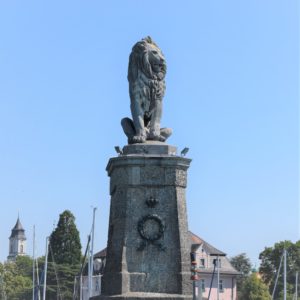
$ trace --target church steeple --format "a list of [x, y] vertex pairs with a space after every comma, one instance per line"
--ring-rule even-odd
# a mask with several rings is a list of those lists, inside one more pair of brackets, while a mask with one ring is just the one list
[[8, 261], [14, 261], [18, 255], [26, 255], [26, 240], [25, 231], [20, 221], [19, 215], [16, 223], [11, 232], [11, 234], [9, 238], [9, 250]]

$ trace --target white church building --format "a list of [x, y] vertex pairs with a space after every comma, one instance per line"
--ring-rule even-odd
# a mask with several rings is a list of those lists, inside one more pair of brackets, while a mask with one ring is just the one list
[[9, 254], [7, 258], [8, 261], [15, 261], [17, 256], [22, 256], [26, 255], [26, 240], [25, 231], [20, 221], [19, 216], [15, 225], [11, 231], [11, 234], [9, 238]]

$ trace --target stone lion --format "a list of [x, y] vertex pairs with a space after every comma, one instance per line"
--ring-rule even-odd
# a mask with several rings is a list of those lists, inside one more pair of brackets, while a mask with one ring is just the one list
[[136, 143], [143, 143], [147, 140], [164, 141], [171, 135], [172, 130], [168, 128], [160, 128], [160, 123], [162, 112], [162, 101], [165, 91], [165, 83], [164, 79], [166, 74], [166, 64], [165, 59], [161, 51], [150, 37], [146, 37], [133, 46], [129, 59], [128, 75], [129, 87], [129, 91], [131, 103], [130, 108], [131, 108], [132, 120], [129, 118], [123, 118], [121, 122], [124, 131], [128, 138], [129, 144]]

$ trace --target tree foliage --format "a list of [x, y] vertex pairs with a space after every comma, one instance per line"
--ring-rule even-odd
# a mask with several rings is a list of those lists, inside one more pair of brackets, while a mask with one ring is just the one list
[[241, 254], [235, 256], [230, 259], [230, 262], [235, 269], [241, 273], [241, 276], [246, 277], [249, 275], [252, 267], [250, 260], [246, 255], [245, 253], [241, 253]]
[[60, 216], [56, 229], [52, 233], [50, 237], [49, 250], [52, 251], [53, 256], [49, 254], [49, 261], [52, 261], [54, 258], [55, 263], [60, 264], [66, 264], [75, 265], [80, 263], [81, 255], [81, 246], [79, 234], [75, 224], [75, 218], [73, 214], [69, 210], [65, 210]]
[[267, 287], [258, 276], [258, 274], [256, 273], [252, 273], [249, 277], [244, 280], [242, 292], [240, 299], [247, 300], [271, 300], [271, 297]]
[[[276, 277], [284, 249], [288, 250], [287, 251], [287, 298], [292, 297], [295, 287], [294, 287], [296, 271], [300, 271], [300, 241], [293, 243], [290, 241], [282, 241], [277, 243], [272, 247], [267, 247], [261, 252], [259, 256], [261, 263], [259, 271], [262, 276], [263, 282], [269, 286], [270, 293], [272, 293], [275, 283]], [[283, 268], [282, 266], [279, 275], [278, 282], [273, 300], [282, 299], [283, 287]]]
[[81, 252], [81, 246], [79, 234], [75, 224], [75, 217], [69, 210], [65, 210], [60, 216], [56, 229], [52, 233], [49, 240], [49, 247], [47, 281], [47, 287], [46, 294], [49, 299], [63, 299], [65, 300], [72, 299], [74, 279], [80, 269], [80, 263], [82, 255]]
[[[68, 300], [72, 300], [73, 296], [73, 292], [74, 282], [75, 276], [77, 275], [81, 265], [60, 264], [56, 264], [53, 262], [49, 262], [48, 265], [47, 277], [46, 298], [49, 299]], [[43, 264], [40, 265], [43, 266]]]
[[237, 292], [239, 297], [238, 298], [241, 296], [243, 288], [243, 284], [250, 274], [250, 273], [252, 266], [250, 260], [246, 255], [245, 253], [241, 253], [241, 254], [235, 256], [230, 259], [230, 262], [235, 269], [240, 272], [240, 274], [237, 278]]
[[32, 282], [31, 278], [32, 270], [31, 272], [32, 264], [32, 260], [28, 257], [18, 256], [15, 262], [6, 262], [0, 266], [0, 279], [1, 277], [0, 286], [0, 299], [18, 300], [22, 299], [23, 300], [27, 300], [32, 299]]

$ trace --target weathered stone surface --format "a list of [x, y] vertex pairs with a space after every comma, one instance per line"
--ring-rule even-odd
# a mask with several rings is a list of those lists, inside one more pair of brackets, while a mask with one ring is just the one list
[[162, 102], [165, 91], [165, 85], [166, 63], [163, 53], [150, 37], [146, 37], [134, 45], [130, 54], [128, 71], [129, 91], [131, 103], [130, 108], [131, 108], [132, 120], [126, 117], [121, 120], [121, 124], [130, 144], [137, 143], [144, 143], [148, 140], [160, 141], [164, 142], [172, 133], [171, 128], [161, 128], [160, 124], [162, 113]]
[[176, 155], [177, 149], [176, 147], [172, 146], [169, 145], [162, 142], [154, 141], [147, 141], [146, 143], [140, 144], [134, 144], [126, 146], [123, 149], [123, 153], [126, 155], [132, 154], [153, 155]]
[[102, 295], [93, 299], [162, 299], [191, 299], [192, 287], [190, 276], [189, 248], [185, 192], [187, 170], [191, 160], [186, 158], [173, 155], [157, 154], [157, 149], [153, 150], [151, 145], [142, 145], [147, 148], [148, 154], [135, 153], [130, 148], [132, 154], [124, 155], [110, 159], [107, 168], [108, 173], [111, 179], [110, 184], [111, 201], [106, 265], [102, 281]]

